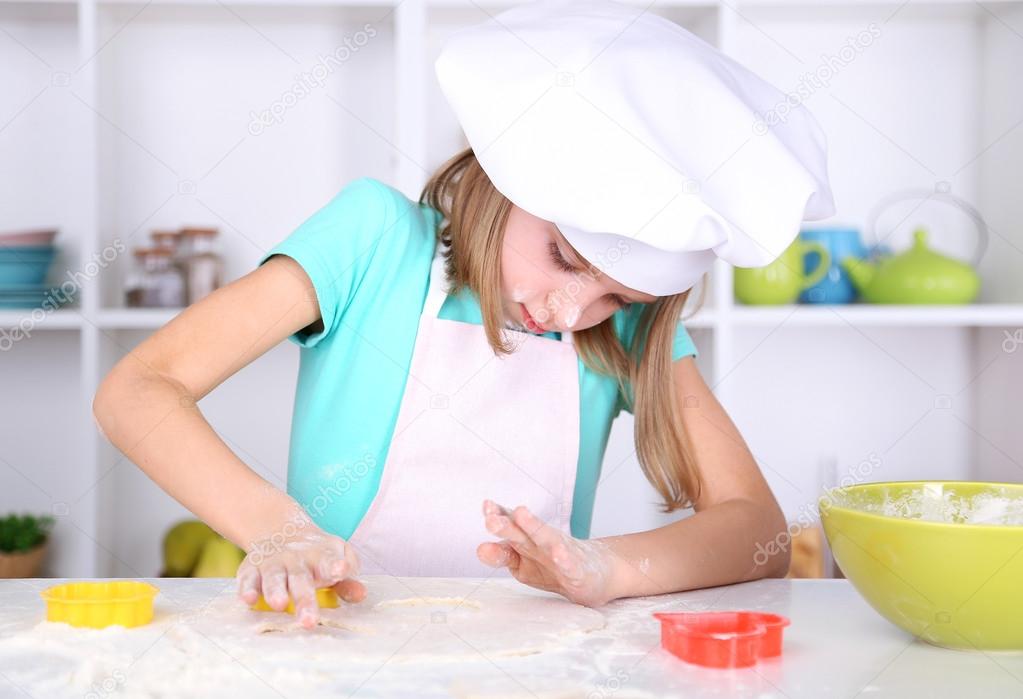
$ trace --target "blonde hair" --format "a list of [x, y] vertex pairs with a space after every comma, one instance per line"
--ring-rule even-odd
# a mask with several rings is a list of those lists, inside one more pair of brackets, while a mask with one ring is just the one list
[[[624, 400], [629, 401], [625, 380], [632, 384], [637, 454], [644, 474], [664, 500], [663, 512], [691, 507], [699, 497], [702, 483], [687, 433], [682, 425], [681, 406], [672, 373], [672, 355], [675, 332], [690, 290], [680, 294], [659, 298], [644, 308], [630, 347], [625, 348], [613, 325], [613, 316], [593, 327], [573, 333], [573, 342], [585, 364], [596, 372], [616, 378]], [[510, 353], [515, 348], [505, 340], [501, 288], [501, 251], [505, 228], [512, 203], [495, 188], [469, 148], [448, 160], [431, 176], [418, 200], [444, 214], [437, 231], [438, 245], [444, 245], [445, 266], [453, 294], [468, 286], [478, 297], [485, 334], [495, 353]]]

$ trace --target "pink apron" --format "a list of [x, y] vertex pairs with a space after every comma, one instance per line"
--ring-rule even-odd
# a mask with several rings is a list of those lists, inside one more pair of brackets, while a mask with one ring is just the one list
[[568, 534], [579, 450], [579, 391], [577, 354], [567, 331], [559, 341], [523, 332], [510, 332], [519, 343], [514, 353], [499, 358], [494, 354], [480, 325], [436, 317], [448, 293], [440, 242], [431, 267], [428, 294], [418, 328], [408, 378], [378, 491], [350, 540], [360, 559], [361, 573], [412, 576], [484, 577], [510, 574], [507, 568], [492, 569], [479, 561], [475, 552], [480, 543], [497, 539], [486, 530], [481, 503], [488, 498], [510, 508], [525, 505], [542, 520]]

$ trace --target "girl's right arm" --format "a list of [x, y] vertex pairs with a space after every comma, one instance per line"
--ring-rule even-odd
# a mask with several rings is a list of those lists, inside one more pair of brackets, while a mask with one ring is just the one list
[[197, 402], [239, 370], [299, 330], [322, 324], [314, 286], [300, 265], [288, 256], [275, 255], [249, 274], [221, 288], [187, 308], [122, 358], [102, 381], [93, 403], [93, 413], [102, 433], [157, 484], [222, 535], [249, 552], [238, 571], [239, 594], [247, 603], [254, 603], [260, 591], [273, 609], [284, 609], [290, 596], [295, 600], [297, 617], [308, 627], [316, 624], [315, 588], [334, 585], [343, 598], [356, 602], [366, 594], [361, 584], [350, 578], [358, 571], [358, 561], [348, 543], [319, 529], [295, 500], [257, 475], [228, 448], [199, 411]]

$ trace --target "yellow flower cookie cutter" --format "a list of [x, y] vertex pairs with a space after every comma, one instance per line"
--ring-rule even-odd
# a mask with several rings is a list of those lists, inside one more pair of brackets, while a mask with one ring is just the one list
[[[315, 592], [319, 608], [335, 608], [339, 606], [338, 596], [332, 588], [320, 588]], [[258, 601], [249, 608], [258, 611], [277, 611], [268, 605], [263, 596], [260, 595]], [[295, 614], [295, 609], [293, 600], [289, 599], [288, 605], [285, 611], [290, 614]]]
[[130, 628], [147, 624], [153, 619], [153, 599], [160, 590], [150, 583], [129, 580], [74, 582], [51, 586], [40, 593], [46, 604], [46, 620], [67, 623], [73, 626], [98, 629], [117, 624]]

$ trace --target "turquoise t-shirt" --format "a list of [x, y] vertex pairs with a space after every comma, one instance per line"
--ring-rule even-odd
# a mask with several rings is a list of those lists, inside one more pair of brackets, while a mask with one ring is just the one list
[[[304, 269], [314, 285], [324, 329], [316, 334], [297, 332], [288, 338], [302, 348], [290, 441], [287, 489], [323, 530], [349, 539], [375, 496], [393, 433], [410, 366], [418, 323], [425, 301], [441, 212], [408, 199], [403, 193], [378, 180], [366, 177], [350, 181], [336, 196], [260, 259], [260, 265], [275, 253], [293, 257]], [[572, 536], [588, 539], [598, 481], [612, 421], [625, 406], [615, 379], [591, 371], [580, 359], [580, 442], [571, 521]], [[467, 289], [446, 298], [438, 317], [482, 325], [480, 309], [474, 293]], [[620, 337], [630, 341], [644, 305], [636, 304], [616, 313], [614, 322]], [[674, 359], [698, 354], [695, 346], [681, 321], [674, 341]], [[560, 333], [550, 332], [547, 336], [560, 340]]]

